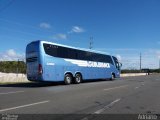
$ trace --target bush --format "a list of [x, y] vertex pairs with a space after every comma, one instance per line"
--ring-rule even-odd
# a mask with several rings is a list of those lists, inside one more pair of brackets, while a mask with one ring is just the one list
[[26, 73], [26, 66], [25, 62], [21, 61], [1, 61], [0, 64], [0, 72], [11, 73]]

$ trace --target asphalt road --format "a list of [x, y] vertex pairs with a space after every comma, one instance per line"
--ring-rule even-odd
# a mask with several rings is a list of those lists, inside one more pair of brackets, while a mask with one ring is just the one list
[[154, 75], [144, 76], [123, 78], [117, 79], [113, 81], [105, 81], [87, 82], [76, 85], [77, 84], [70, 85], [56, 84], [58, 83], [53, 84], [47, 83], [48, 84], [36, 83], [16, 84], [4, 85], [0, 85], [0, 114], [4, 115], [9, 114], [45, 114], [70, 115], [69, 117], [73, 116], [76, 114], [82, 115], [80, 118], [83, 120], [87, 120], [90, 115], [108, 114], [131, 114], [129, 115], [136, 114], [160, 114], [160, 77], [159, 73]]

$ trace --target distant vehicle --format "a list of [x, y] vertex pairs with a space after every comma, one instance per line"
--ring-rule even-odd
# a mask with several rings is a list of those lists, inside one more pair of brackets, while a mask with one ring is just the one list
[[46, 81], [50, 82], [63, 81], [66, 83], [64, 84], [79, 83], [83, 80], [106, 79], [112, 79], [120, 77], [120, 73], [121, 63], [119, 63], [117, 58], [113, 56], [108, 55], [101, 52], [95, 51], [94, 50], [77, 48], [59, 44], [38, 40], [40, 41], [35, 41], [28, 44], [26, 48], [26, 56], [27, 72], [27, 76], [28, 80], [33, 81]]

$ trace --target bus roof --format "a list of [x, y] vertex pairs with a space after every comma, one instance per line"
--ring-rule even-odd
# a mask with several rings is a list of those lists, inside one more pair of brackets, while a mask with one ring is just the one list
[[[38, 42], [38, 41], [42, 43], [50, 44], [59, 46], [64, 47], [75, 49], [84, 51], [97, 53], [107, 55], [111, 55], [109, 54], [108, 54], [105, 52], [94, 50], [82, 48], [70, 46], [56, 43], [52, 42], [50, 42], [42, 40], [35, 40], [37, 41], [32, 41], [34, 42]], [[31, 43], [32, 43], [32, 42], [31, 42]]]

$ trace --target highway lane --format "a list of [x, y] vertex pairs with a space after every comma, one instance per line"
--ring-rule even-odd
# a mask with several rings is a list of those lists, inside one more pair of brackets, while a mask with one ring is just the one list
[[159, 95], [160, 87], [160, 75], [158, 74], [156, 75], [143, 76], [135, 77], [122, 78], [112, 81], [88, 82], [77, 85], [47, 84], [30, 83], [24, 84], [0, 85], [0, 113], [24, 114], [92, 114], [125, 113], [129, 113], [133, 114], [138, 113], [160, 113], [160, 93]]

